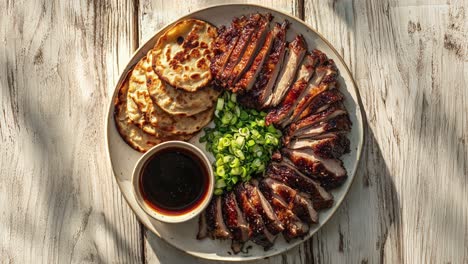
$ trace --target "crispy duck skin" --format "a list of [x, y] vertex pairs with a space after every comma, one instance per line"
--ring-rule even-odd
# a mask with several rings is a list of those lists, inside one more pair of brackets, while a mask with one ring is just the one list
[[285, 156], [290, 159], [297, 169], [306, 175], [318, 181], [327, 189], [336, 187], [342, 184], [346, 180], [347, 176], [346, 170], [344, 168], [341, 160], [337, 159], [330, 159], [322, 158], [315, 154], [312, 150], [308, 149], [292, 150], [285, 148], [281, 150]]
[[273, 107], [277, 106], [281, 101], [286, 93], [288, 89], [292, 84], [300, 65], [300, 64], [304, 57], [306, 52], [306, 47], [307, 45], [302, 35], [298, 35], [288, 46], [288, 53], [284, 62], [280, 74], [279, 73], [277, 84], [272, 96], [271, 100], [268, 106]]
[[311, 115], [319, 112], [324, 110], [324, 108], [328, 108], [329, 106], [343, 101], [344, 97], [342, 93], [337, 89], [333, 87], [338, 85], [336, 82], [335, 84], [331, 84], [330, 89], [325, 91], [321, 93], [316, 97], [310, 103], [299, 116], [295, 121], [301, 120]]
[[272, 207], [268, 202], [262, 193], [258, 188], [258, 181], [254, 179], [249, 182], [244, 183], [244, 187], [250, 202], [257, 211], [261, 216], [267, 229], [272, 235], [276, 235], [284, 230], [284, 227], [277, 217]]
[[291, 123], [292, 121], [296, 120], [299, 116], [310, 103], [316, 97], [321, 93], [329, 89], [334, 85], [336, 81], [337, 69], [332, 60], [328, 60], [323, 64], [316, 68], [315, 75], [310, 81], [308, 86], [301, 97], [299, 97], [296, 106], [289, 117], [284, 121], [283, 120], [282, 126], [284, 127]]
[[266, 34], [268, 30], [268, 25], [272, 18], [271, 14], [265, 14], [267, 15], [262, 15], [260, 19], [257, 24], [257, 28], [255, 28], [255, 31], [252, 36], [242, 56], [242, 57], [232, 71], [229, 79], [227, 84], [229, 88], [234, 84], [238, 82], [240, 78], [248, 68], [252, 62], [255, 57], [254, 54], [258, 51], [265, 40]]
[[271, 163], [268, 168], [266, 175], [270, 178], [276, 180], [285, 184], [301, 192], [307, 193], [312, 201], [314, 209], [319, 209], [328, 208], [333, 205], [333, 196], [324, 189], [319, 183], [312, 179], [304, 175], [296, 169], [292, 163], [288, 160], [285, 160], [279, 163]]
[[255, 243], [264, 247], [265, 250], [269, 248], [273, 245], [275, 238], [267, 229], [265, 225], [261, 216], [254, 207], [249, 200], [246, 189], [245, 189], [243, 184], [238, 184], [234, 189], [237, 199], [238, 203], [244, 214], [248, 224], [251, 231], [250, 235], [250, 239]]
[[260, 20], [261, 16], [260, 14], [254, 14], [250, 15], [246, 22], [244, 27], [241, 30], [238, 40], [231, 53], [223, 71], [219, 74], [217, 79], [219, 83], [221, 83], [223, 87], [227, 87], [227, 82], [231, 75], [232, 71], [242, 56], [248, 44], [253, 33], [258, 25], [258, 21]]
[[263, 180], [259, 184], [259, 188], [273, 208], [278, 218], [282, 223], [285, 229], [282, 233], [284, 237], [288, 242], [293, 239], [305, 236], [309, 230], [309, 226], [301, 220], [288, 207], [287, 203], [279, 197], [273, 194], [267, 184]]
[[274, 27], [267, 35], [264, 43], [262, 47], [256, 56], [250, 67], [244, 74], [240, 80], [236, 83], [234, 87], [232, 87], [232, 92], [237, 93], [237, 92], [242, 93], [251, 90], [255, 82], [264, 62], [268, 55], [272, 47], [273, 41], [281, 30], [281, 25], [277, 23]]
[[233, 241], [244, 242], [248, 241], [249, 235], [249, 228], [244, 216], [238, 204], [234, 192], [225, 192], [222, 197], [222, 208], [224, 220], [228, 229], [232, 235]]
[[297, 191], [281, 182], [275, 180], [271, 178], [264, 178], [264, 182], [271, 194], [280, 198], [287, 204], [289, 209], [303, 221], [309, 223], [316, 223], [318, 220], [318, 215], [313, 206], [312, 202], [304, 195], [299, 194]]
[[289, 149], [313, 149], [314, 153], [321, 157], [326, 158], [338, 158], [344, 154], [350, 152], [350, 141], [345, 135], [333, 133], [331, 137], [324, 138], [320, 139], [312, 139], [308, 138], [300, 139], [293, 140], [288, 146]]
[[336, 117], [320, 123], [317, 125], [301, 129], [295, 132], [296, 138], [312, 138], [324, 133], [333, 132], [346, 132], [350, 131], [351, 123], [347, 114], [345, 115], [340, 115]]
[[253, 91], [254, 91], [254, 95], [257, 99], [258, 108], [264, 108], [268, 106], [272, 98], [272, 92], [282, 65], [283, 65], [284, 58], [286, 47], [286, 32], [290, 22], [284, 21], [281, 26], [281, 30], [275, 39], [273, 45], [272, 49], [267, 59], [262, 67], [262, 69], [255, 83]]
[[222, 200], [220, 196], [215, 196], [210, 202], [206, 210], [206, 218], [208, 233], [212, 239], [226, 239], [231, 238], [231, 235], [223, 220], [222, 207]]
[[297, 79], [293, 85], [288, 91], [281, 104], [277, 107], [269, 111], [265, 119], [267, 125], [274, 124], [279, 124], [290, 115], [294, 108], [297, 103], [297, 100], [307, 87], [309, 79], [310, 79], [314, 72], [316, 64], [319, 62], [319, 57], [311, 55], [307, 55], [302, 63], [301, 67], [298, 74]]
[[232, 52], [239, 38], [240, 33], [241, 29], [245, 26], [247, 20], [244, 16], [240, 18], [234, 18], [229, 28], [220, 28], [218, 35], [213, 45], [213, 49], [214, 55], [211, 61], [210, 69], [213, 76], [219, 76], [222, 72], [227, 63]]
[[290, 125], [287, 130], [287, 136], [292, 137], [297, 136], [303, 134], [304, 130], [311, 127], [319, 125], [327, 121], [343, 115], [347, 115], [346, 110], [342, 106], [342, 105], [338, 103], [329, 107], [325, 110], [316, 114], [307, 117], [301, 120]]

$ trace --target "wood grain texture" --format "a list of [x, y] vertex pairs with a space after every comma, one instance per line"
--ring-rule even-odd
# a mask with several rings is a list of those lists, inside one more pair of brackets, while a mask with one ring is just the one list
[[[0, 2], [0, 40], [4, 48], [0, 50], [0, 91], [2, 99], [0, 122], [0, 136], [2, 140], [0, 190], [0, 263], [211, 263], [190, 256], [174, 248], [140, 227], [118, 190], [105, 151], [103, 121], [114, 85], [132, 52], [162, 26], [194, 10], [223, 2], [206, 0], [170, 1], [141, 0], [137, 1], [7, 1]], [[468, 263], [468, 18], [468, 4], [466, 0], [394, 0], [362, 1], [308, 0], [282, 1], [246, 1], [279, 9], [303, 19], [327, 38], [333, 44], [349, 66], [358, 84], [368, 122], [365, 147], [359, 170], [347, 198], [335, 215], [312, 239], [282, 255], [255, 263]]]
[[104, 140], [104, 117], [120, 68], [125, 65], [134, 49], [133, 35], [133, 17], [135, 9], [132, 1], [124, 2], [45, 1], [0, 1], [0, 40], [2, 44], [0, 51], [0, 90], [2, 101], [2, 111], [0, 119], [0, 136], [2, 140], [0, 163], [2, 170], [0, 181], [0, 263], [141, 263], [141, 237], [139, 224], [120, 194], [107, 158]]
[[311, 263], [468, 263], [468, 199], [467, 186], [468, 166], [467, 130], [468, 126], [467, 33], [467, 1], [305, 1], [305, 20], [324, 35], [337, 49], [351, 68], [359, 87], [368, 121], [366, 145], [359, 172], [347, 199], [333, 219], [308, 243], [314, 253]]

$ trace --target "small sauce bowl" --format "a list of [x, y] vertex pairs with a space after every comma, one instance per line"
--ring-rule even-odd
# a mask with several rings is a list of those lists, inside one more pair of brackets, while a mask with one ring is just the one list
[[139, 205], [148, 215], [157, 220], [168, 223], [178, 223], [190, 220], [202, 212], [206, 207], [210, 201], [213, 195], [214, 185], [214, 174], [209, 159], [200, 149], [193, 145], [183, 141], [167, 141], [152, 148], [143, 155], [138, 161], [134, 169], [132, 178], [134, 195]]

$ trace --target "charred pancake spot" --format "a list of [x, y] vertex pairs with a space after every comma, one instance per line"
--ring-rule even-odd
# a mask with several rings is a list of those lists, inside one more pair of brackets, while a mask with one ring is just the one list
[[201, 43], [200, 41], [200, 47], [204, 49], [207, 49], [208, 47], [207, 43], [206, 43], [202, 41]]
[[193, 49], [190, 53], [190, 57], [193, 58], [199, 58], [200, 56], [200, 51], [197, 49]]
[[197, 67], [201, 69], [205, 69], [207, 68], [207, 64], [204, 58], [201, 58], [197, 63]]
[[180, 37], [177, 37], [177, 43], [180, 45], [182, 45], [183, 41], [184, 43], [184, 38], [182, 36], [178, 36]]
[[190, 75], [190, 77], [191, 79], [196, 80], [200, 79], [200, 74], [197, 73], [195, 74]]

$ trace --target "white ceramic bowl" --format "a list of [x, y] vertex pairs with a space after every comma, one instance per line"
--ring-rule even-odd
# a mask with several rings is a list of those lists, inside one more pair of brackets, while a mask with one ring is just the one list
[[[137, 162], [133, 172], [132, 183], [133, 181], [133, 190], [134, 196], [140, 206], [146, 214], [157, 220], [167, 223], [179, 223], [187, 221], [193, 218], [202, 212], [206, 207], [212, 198], [214, 186], [214, 176], [210, 161], [207, 157], [198, 147], [183, 141], [167, 141], [152, 148], [143, 155]], [[193, 209], [185, 213], [178, 215], [169, 215], [158, 212], [145, 202], [140, 187], [140, 178], [145, 164], [152, 156], [161, 151], [168, 148], [173, 148], [175, 147], [183, 149], [199, 158], [209, 175], [208, 187], [207, 194], [203, 196], [202, 201]]]

